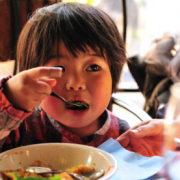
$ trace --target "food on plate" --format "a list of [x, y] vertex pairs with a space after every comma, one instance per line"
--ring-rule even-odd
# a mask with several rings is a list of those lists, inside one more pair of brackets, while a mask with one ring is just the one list
[[66, 170], [68, 172], [80, 174], [85, 174], [91, 172], [95, 170], [94, 167], [95, 166], [89, 166], [81, 165], [77, 165], [79, 166], [75, 166], [71, 168]]
[[[25, 171], [24, 169], [20, 169], [16, 171], [6, 171], [0, 172], [3, 180], [75, 180], [75, 178], [70, 174], [72, 173], [76, 173], [81, 175], [85, 175], [85, 174], [93, 172], [95, 169], [94, 170], [94, 165], [92, 166], [79, 165], [75, 166], [66, 170], [66, 171], [59, 174], [54, 175], [53, 173], [47, 174], [38, 174], [34, 172]], [[86, 179], [88, 180], [88, 178]]]

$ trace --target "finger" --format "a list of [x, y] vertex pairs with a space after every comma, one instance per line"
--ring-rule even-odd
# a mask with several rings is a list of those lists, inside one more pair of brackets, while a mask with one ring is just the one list
[[[140, 127], [134, 130], [130, 130], [129, 134], [131, 134], [129, 135], [133, 137], [140, 138], [149, 136], [153, 136], [154, 134], [154, 129], [150, 128], [144, 127]], [[150, 130], [152, 129], [152, 131]]]
[[129, 138], [126, 136], [120, 135], [122, 136], [120, 136], [115, 140], [118, 141], [121, 145], [121, 146], [125, 148], [127, 145], [128, 147], [129, 142]]
[[33, 92], [29, 92], [25, 98], [23, 100], [25, 104], [21, 103], [23, 104], [19, 106], [20, 108], [26, 110], [26, 111], [30, 111], [35, 108], [39, 106], [41, 104], [42, 100], [48, 96], [48, 94], [42, 93], [44, 94]]
[[53, 77], [61, 77], [62, 73], [62, 68], [60, 67], [35, 67], [37, 68], [33, 68], [28, 70], [27, 69], [25, 75], [30, 78], [36, 80], [37, 80], [42, 77], [44, 76]]
[[147, 120], [149, 121], [144, 121], [140, 123], [137, 125], [133, 126], [130, 130], [132, 130], [144, 125], [148, 124], [153, 120]]
[[143, 140], [139, 139], [131, 138], [130, 143], [129, 141], [128, 145], [124, 146], [123, 147], [130, 151], [134, 152], [141, 155], [144, 154], [148, 154], [146, 153], [141, 153], [145, 151], [145, 152], [147, 151], [142, 149], [144, 149], [142, 146], [142, 142], [141, 141]]
[[129, 146], [125, 146], [127, 147], [123, 147], [129, 151], [132, 151], [133, 152], [132, 148]]
[[46, 83], [52, 88], [57, 84], [57, 80], [53, 78], [47, 78], [49, 79], [45, 78], [41, 78], [38, 80]]
[[34, 102], [38, 103], [39, 105], [43, 99], [46, 98], [48, 94], [42, 93], [44, 94], [37, 93], [39, 94], [36, 93], [32, 98]]
[[152, 156], [153, 152], [152, 151], [152, 147], [149, 146], [148, 143], [147, 143], [143, 140], [139, 139], [139, 141], [137, 138], [136, 140], [132, 140], [131, 143], [131, 147], [132, 151], [138, 154], [145, 156]]
[[155, 150], [154, 152], [154, 156], [163, 156], [162, 150]]
[[36, 81], [36, 85], [33, 89], [34, 92], [38, 94], [44, 94], [49, 95], [52, 91], [51, 86], [48, 84], [42, 81], [38, 81], [37, 83]]
[[29, 112], [33, 110], [40, 105], [42, 100], [33, 99], [32, 101], [26, 101], [26, 105], [22, 107], [20, 107], [24, 110], [28, 111]]
[[131, 136], [136, 137], [154, 136], [159, 134], [163, 134], [163, 130], [164, 128], [163, 123], [162, 121], [156, 122], [154, 122], [159, 120], [156, 120], [150, 123], [150, 121], [148, 124], [138, 127], [135, 129], [130, 130], [130, 132], [129, 132]]

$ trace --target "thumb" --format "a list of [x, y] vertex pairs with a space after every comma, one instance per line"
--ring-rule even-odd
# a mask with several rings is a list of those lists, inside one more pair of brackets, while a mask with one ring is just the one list
[[133, 129], [135, 130], [130, 130], [129, 133], [130, 136], [135, 137], [144, 137], [144, 134], [140, 131], [137, 129]]
[[139, 128], [135, 129], [129, 131], [129, 135], [132, 137], [141, 138], [146, 136], [150, 136], [154, 134], [150, 131], [151, 130], [147, 128], [142, 126], [143, 127], [137, 127]]
[[155, 136], [163, 133], [163, 122], [159, 120], [160, 121], [155, 122], [157, 121], [150, 122], [149, 124], [138, 127], [134, 129], [130, 130], [129, 134], [131, 135], [129, 136], [136, 137], [142, 137], [151, 136]]
[[130, 140], [129, 137], [129, 132], [130, 131], [126, 132], [118, 137], [116, 140], [117, 141], [121, 144], [122, 147], [124, 147], [128, 146]]
[[39, 80], [42, 81], [46, 83], [52, 88], [55, 86], [56, 86], [57, 82], [57, 80], [53, 78], [50, 78], [46, 79], [44, 78]]

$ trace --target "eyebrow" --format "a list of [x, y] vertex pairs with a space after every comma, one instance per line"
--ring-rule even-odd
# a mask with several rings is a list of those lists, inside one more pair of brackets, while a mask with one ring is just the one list
[[57, 55], [53, 54], [51, 56], [50, 54], [50, 59], [56, 59], [54, 58], [58, 59], [63, 57], [63, 55], [57, 54], [59, 55], [55, 54]]
[[98, 53], [94, 54], [90, 54], [90, 56], [95, 56], [102, 57], [102, 55]]

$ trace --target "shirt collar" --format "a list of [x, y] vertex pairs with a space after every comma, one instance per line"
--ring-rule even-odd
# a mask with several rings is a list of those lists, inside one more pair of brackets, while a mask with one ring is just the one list
[[[110, 112], [106, 109], [100, 117], [100, 118], [104, 119], [104, 123], [105, 122], [101, 128], [97, 131], [93, 134], [95, 135], [99, 135], [101, 136], [105, 134], [108, 130], [110, 126], [111, 122]], [[61, 132], [61, 128], [65, 128], [61, 126], [61, 123], [60, 123], [47, 114], [48, 117], [53, 126], [60, 132]]]
[[104, 135], [108, 130], [110, 126], [111, 122], [110, 114], [108, 110], [106, 109], [102, 115], [100, 116], [104, 116], [106, 119], [104, 124], [99, 130], [94, 133], [95, 134], [100, 135]]

